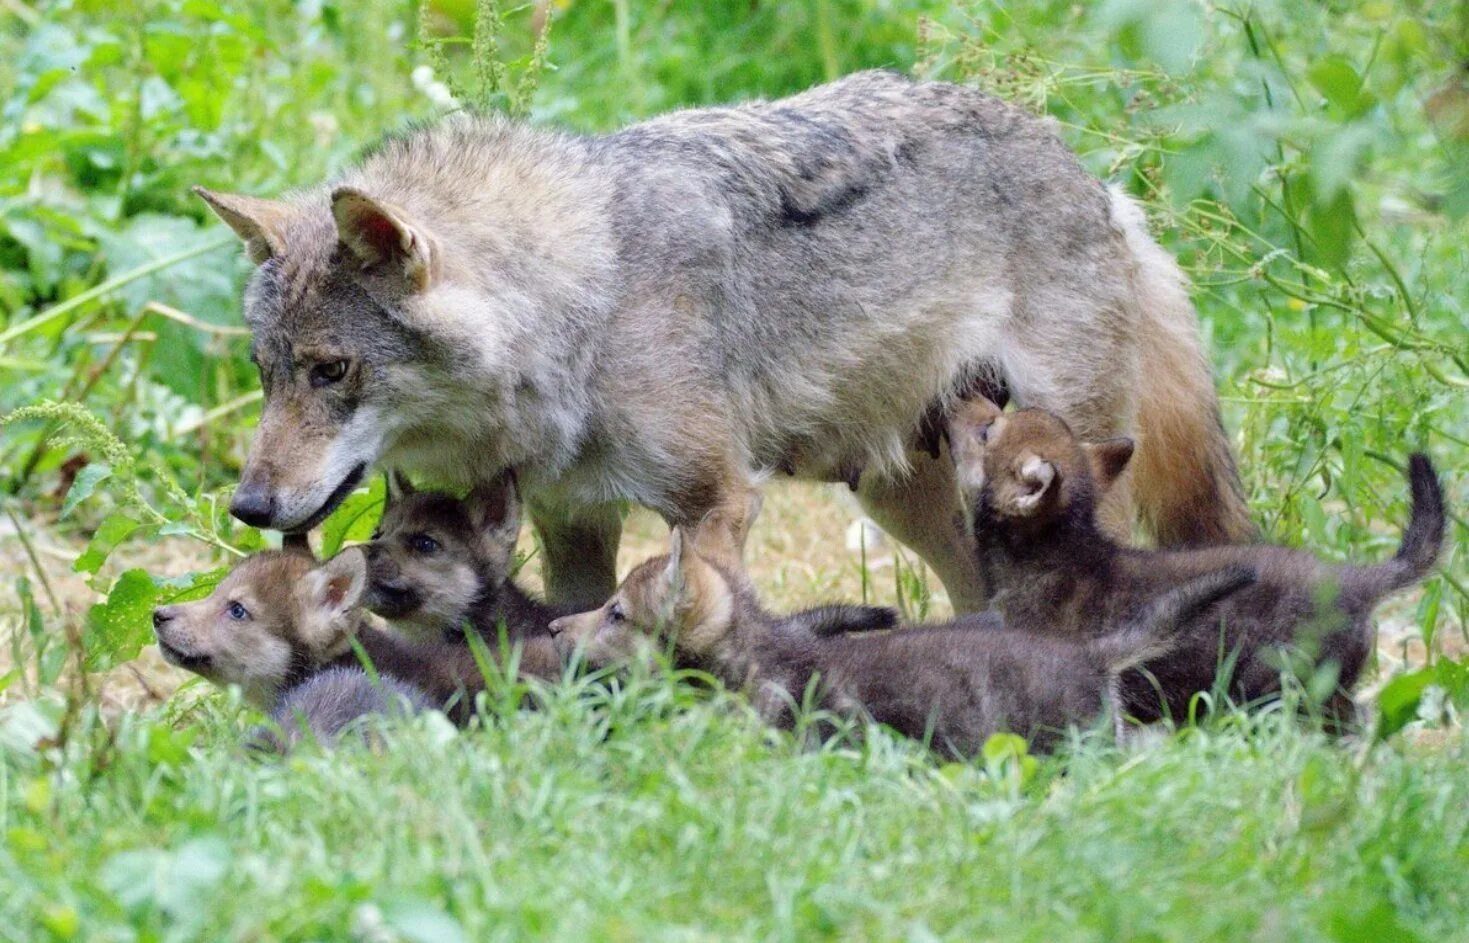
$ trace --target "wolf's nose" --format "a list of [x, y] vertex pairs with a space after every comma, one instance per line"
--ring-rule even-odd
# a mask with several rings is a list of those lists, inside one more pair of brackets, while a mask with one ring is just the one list
[[250, 483], [242, 483], [235, 491], [230, 504], [231, 514], [243, 522], [254, 527], [267, 527], [273, 520], [273, 496], [261, 485]]
[[164, 624], [170, 620], [171, 616], [166, 607], [157, 607], [152, 614], [152, 623], [155, 630], [161, 628]]
[[548, 625], [548, 630], [553, 637], [560, 634], [566, 627], [564, 618], [558, 618], [551, 621]]

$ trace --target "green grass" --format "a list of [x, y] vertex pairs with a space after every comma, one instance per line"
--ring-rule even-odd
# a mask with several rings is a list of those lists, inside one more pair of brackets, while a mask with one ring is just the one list
[[170, 721], [128, 717], [104, 735], [83, 721], [51, 759], [12, 754], [0, 768], [0, 935], [25, 941], [74, 928], [81, 939], [176, 939], [332, 939], [352, 928], [364, 939], [1138, 939], [1469, 940], [1469, 742], [1460, 731], [1429, 750], [1392, 743], [1361, 757], [1274, 715], [1229, 720], [1123, 756], [1099, 740], [1024, 772], [1012, 761], [938, 767], [911, 744], [874, 733], [860, 743], [807, 750], [762, 728], [740, 703], [653, 676], [609, 692], [595, 684], [570, 685], [550, 693], [543, 711], [516, 711], [459, 736], [434, 719], [388, 731], [383, 750], [307, 751], [279, 764], [242, 758], [233, 712], [213, 702]]
[[[820, 0], [685, 4], [630, 0], [564, 0], [519, 6], [474, 0], [291, 3], [287, 0], [2, 1], [0, 20], [0, 414], [34, 406], [0, 436], [0, 939], [537, 939], [1469, 939], [1469, 745], [1460, 718], [1469, 705], [1469, 489], [1469, 81], [1469, 2], [1257, 4]], [[421, 66], [470, 103], [592, 133], [676, 107], [784, 94], [860, 68], [889, 67], [980, 85], [1049, 115], [1089, 168], [1143, 200], [1161, 242], [1189, 272], [1252, 509], [1270, 538], [1340, 559], [1378, 560], [1393, 551], [1407, 507], [1400, 466], [1410, 448], [1428, 448], [1444, 471], [1454, 521], [1442, 567], [1420, 590], [1384, 607], [1379, 706], [1386, 725], [1374, 746], [1334, 744], [1281, 716], [1227, 717], [1127, 753], [1094, 739], [1055, 759], [946, 765], [882, 734], [814, 750], [760, 728], [737, 700], [654, 676], [611, 691], [583, 681], [550, 691], [543, 711], [495, 711], [485, 728], [455, 736], [432, 718], [385, 732], [384, 746], [260, 763], [237, 746], [252, 719], [224, 694], [186, 686], [146, 649], [153, 601], [207, 589], [221, 567], [263, 541], [222, 512], [257, 415], [258, 383], [238, 321], [245, 262], [188, 188], [191, 183], [266, 195], [317, 181], [383, 132], [436, 113]], [[752, 538], [752, 575], [774, 607], [869, 595], [924, 610], [933, 582], [886, 547], [848, 553], [840, 538], [853, 512], [826, 488], [774, 488]], [[359, 538], [375, 493], [366, 490], [326, 527], [328, 544]], [[662, 527], [641, 514], [631, 519], [622, 566], [660, 548]], [[545, 8], [555, 11], [543, 68], [530, 25]]]

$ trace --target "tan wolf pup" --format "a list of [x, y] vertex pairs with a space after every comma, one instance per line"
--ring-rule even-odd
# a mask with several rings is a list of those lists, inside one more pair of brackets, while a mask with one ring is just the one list
[[198, 190], [258, 263], [243, 302], [266, 401], [231, 510], [248, 524], [299, 533], [316, 525], [379, 463], [462, 489], [514, 469], [544, 545], [550, 599], [592, 606], [612, 593], [623, 503], [640, 502], [735, 557], [742, 549], [757, 484], [771, 473], [851, 484], [874, 519], [931, 563], [959, 610], [982, 608], [987, 595], [934, 422], [953, 398], [974, 389], [1057, 411], [1088, 438], [1133, 433], [1141, 444], [1131, 479], [1114, 488], [1106, 513], [1118, 533], [1130, 530], [1134, 497], [1142, 519], [1162, 545], [1211, 544], [1253, 535], [1180, 270], [1150, 237], [1137, 206], [1087, 173], [1045, 121], [970, 88], [866, 71], [782, 100], [675, 112], [604, 136], [577, 136], [464, 113], [387, 138], [331, 181], [273, 200]]
[[1305, 656], [1307, 675], [1334, 670], [1334, 691], [1323, 706], [1329, 721], [1351, 722], [1356, 716], [1350, 693], [1373, 646], [1371, 611], [1385, 595], [1420, 582], [1435, 563], [1446, 533], [1442, 488], [1427, 456], [1414, 453], [1407, 464], [1413, 510], [1400, 547], [1393, 560], [1371, 565], [1331, 564], [1303, 550], [1258, 544], [1171, 551], [1132, 549], [1114, 542], [1097, 523], [1097, 504], [1133, 456], [1133, 442], [1125, 437], [1085, 443], [1060, 417], [1036, 408], [1005, 413], [994, 403], [979, 397], [957, 411], [950, 432], [960, 482], [973, 511], [979, 564], [996, 590], [995, 607], [1013, 627], [1080, 636], [1109, 631], [1127, 623], [1152, 597], [1211, 573], [1247, 566], [1259, 574], [1257, 583], [1198, 613], [1171, 654], [1123, 677], [1123, 695], [1129, 713], [1140, 718], [1185, 717], [1193, 694], [1213, 691], [1222, 667], [1227, 667], [1227, 693], [1247, 705], [1279, 692], [1283, 649]]
[[668, 650], [676, 667], [707, 671], [732, 689], [746, 691], [763, 720], [788, 728], [813, 684], [817, 706], [850, 718], [872, 719], [958, 759], [973, 756], [993, 733], [1008, 731], [1024, 735], [1036, 750], [1051, 749], [1070, 727], [1087, 725], [1109, 712], [1120, 735], [1123, 725], [1115, 690], [1119, 671], [1172, 650], [1178, 626], [1188, 625], [1198, 612], [1252, 583], [1255, 575], [1243, 567], [1219, 571], [1159, 594], [1119, 631], [1087, 639], [1013, 631], [994, 613], [963, 616], [944, 624], [909, 627], [889, 632], [813, 637], [763, 609], [745, 579], [696, 551], [681, 529], [674, 529], [670, 554], [648, 560], [632, 571], [612, 598], [599, 609], [552, 622], [558, 648], [567, 659], [578, 652], [593, 667], [616, 666]]

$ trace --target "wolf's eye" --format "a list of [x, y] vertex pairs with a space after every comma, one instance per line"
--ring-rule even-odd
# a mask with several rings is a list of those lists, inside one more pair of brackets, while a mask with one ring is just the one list
[[319, 363], [312, 367], [310, 373], [310, 382], [313, 387], [320, 387], [338, 382], [345, 376], [349, 365], [347, 359], [338, 360]]
[[440, 547], [439, 543], [431, 537], [425, 534], [416, 534], [409, 538], [409, 543], [410, 549], [416, 553], [423, 554], [432, 554], [438, 551]]
[[987, 443], [994, 422], [989, 422], [980, 427], [978, 431], [978, 438], [981, 443]]
[[226, 608], [226, 612], [231, 619], [237, 621], [242, 621], [250, 617], [250, 612], [241, 604], [237, 601], [231, 601]]
[[608, 611], [608, 620], [615, 624], [625, 622], [626, 616], [620, 603], [614, 603]]

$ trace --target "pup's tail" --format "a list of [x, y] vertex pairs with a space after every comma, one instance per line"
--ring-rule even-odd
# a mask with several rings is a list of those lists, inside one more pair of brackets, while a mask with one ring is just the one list
[[787, 625], [799, 632], [804, 632], [818, 638], [826, 638], [848, 633], [874, 631], [895, 628], [898, 622], [898, 612], [889, 607], [848, 604], [830, 604], [815, 607], [794, 613], [787, 618]]
[[1259, 534], [1249, 515], [1231, 448], [1221, 423], [1212, 372], [1201, 345], [1196, 314], [1186, 292], [1183, 276], [1174, 260], [1149, 236], [1143, 214], [1131, 200], [1114, 188], [1111, 194], [1112, 214], [1135, 258], [1134, 288], [1139, 308], [1137, 326], [1139, 351], [1138, 450], [1132, 461], [1134, 492], [1142, 522], [1161, 547], [1197, 546], [1256, 540]]
[[1343, 579], [1340, 602], [1349, 611], [1370, 606], [1383, 596], [1416, 583], [1422, 579], [1437, 561], [1445, 538], [1446, 513], [1442, 488], [1431, 461], [1424, 453], [1414, 453], [1409, 457], [1408, 472], [1411, 494], [1411, 516], [1395, 558], [1383, 563], [1349, 569]]
[[1166, 655], [1179, 644], [1179, 636], [1205, 610], [1230, 595], [1255, 583], [1258, 575], [1252, 567], [1236, 566], [1207, 573], [1165, 592], [1150, 602], [1126, 625], [1091, 644], [1099, 660], [1113, 674]]

